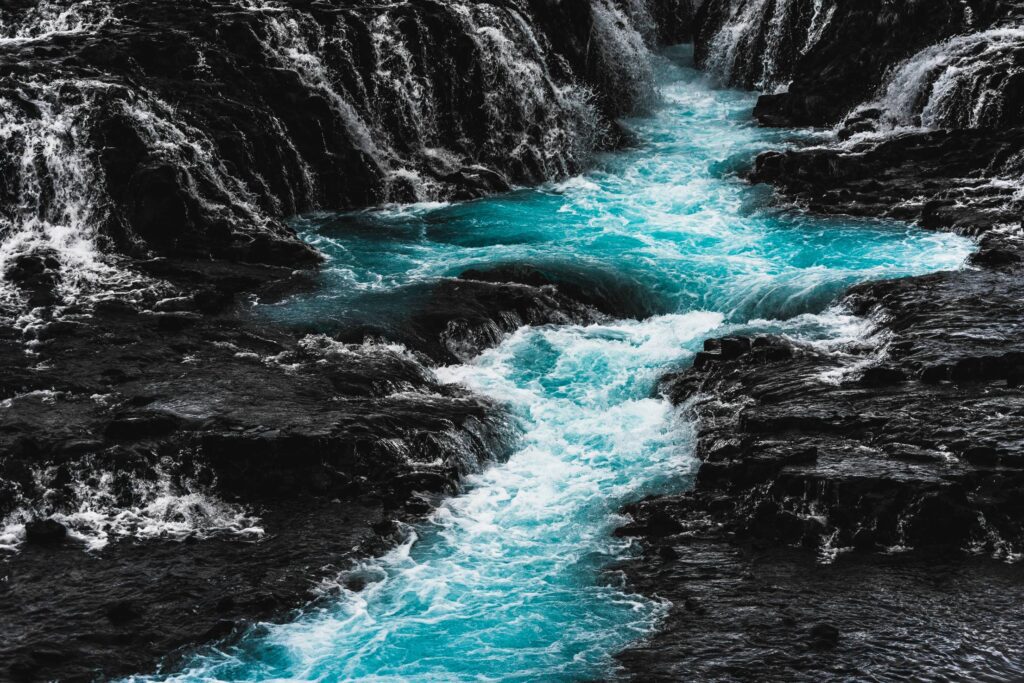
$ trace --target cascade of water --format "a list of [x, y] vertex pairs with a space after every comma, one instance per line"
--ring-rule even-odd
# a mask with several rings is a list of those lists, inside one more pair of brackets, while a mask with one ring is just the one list
[[[0, 274], [5, 273], [19, 256], [32, 253], [59, 257], [57, 293], [63, 302], [75, 301], [99, 290], [122, 291], [140, 283], [138, 276], [120, 268], [100, 253], [96, 241], [98, 229], [108, 217], [108, 203], [103, 193], [103, 175], [93, 156], [88, 137], [91, 117], [97, 103], [111, 87], [107, 82], [80, 79], [45, 82], [39, 78], [21, 84], [18, 100], [11, 94], [0, 96], [0, 147], [7, 150], [9, 167], [5, 201], [0, 209]], [[23, 293], [6, 280], [0, 280], [0, 307], [9, 312], [17, 309], [24, 299]]]
[[[613, 0], [594, 0], [592, 7], [594, 24], [592, 30], [596, 48], [600, 51], [610, 79], [614, 84], [612, 91], [641, 108], [652, 103], [655, 97], [654, 78], [650, 63], [650, 56], [644, 36], [644, 27], [651, 22], [649, 11], [644, 3], [633, 2], [629, 4], [630, 12], [624, 12]], [[633, 24], [638, 20], [639, 28]]]
[[[334, 80], [320, 55], [326, 40], [321, 27], [313, 21], [302, 21], [298, 15], [271, 11], [263, 12], [271, 38], [265, 46], [269, 53], [275, 55], [280, 63], [296, 72], [310, 90], [324, 94], [344, 124], [355, 146], [367, 154], [380, 166], [383, 162], [383, 153], [378, 147], [373, 134], [348, 97], [334, 86]], [[249, 6], [259, 10], [270, 10], [279, 9], [276, 3], [262, 2], [255, 4], [247, 2]]]
[[114, 20], [112, 7], [99, 0], [58, 1], [50, 0], [42, 0], [20, 17], [4, 19], [5, 11], [0, 7], [0, 45], [7, 43], [20, 43], [48, 38], [54, 36], [88, 33]]
[[[868, 327], [834, 311], [818, 314], [838, 292], [855, 281], [958, 266], [968, 255], [966, 239], [867, 221], [835, 221], [758, 211], [758, 191], [722, 173], [727, 159], [746, 158], [780, 140], [777, 133], [744, 124], [755, 95], [711, 89], [701, 73], [665, 62], [660, 66], [662, 106], [652, 116], [628, 122], [645, 146], [606, 158], [599, 170], [555, 184], [463, 204], [422, 204], [342, 216], [309, 218], [301, 224], [329, 257], [323, 290], [261, 310], [277, 319], [347, 329], [409, 307], [408, 287], [425, 282], [435, 284], [469, 269], [512, 263], [551, 267], [567, 263], [590, 274], [608, 269], [664, 302], [660, 314], [641, 320], [522, 327], [465, 364], [439, 368], [440, 379], [464, 384], [509, 406], [525, 430], [513, 457], [472, 477], [467, 491], [448, 500], [394, 552], [365, 564], [326, 584], [327, 600], [290, 623], [259, 628], [228, 649], [197, 655], [185, 671], [157, 681], [335, 680], [413, 681], [575, 681], [614, 677], [610, 653], [651, 631], [665, 607], [599, 579], [601, 566], [629, 551], [628, 542], [613, 535], [621, 503], [685, 482], [693, 470], [691, 432], [665, 400], [651, 396], [660, 375], [690, 358], [709, 334], [768, 332], [837, 342], [829, 349], [841, 354], [838, 340]], [[752, 318], [794, 318], [771, 322]]]
[[801, 49], [801, 54], [805, 54], [813, 47], [817, 44], [825, 30], [830, 24], [837, 8], [835, 4], [829, 4], [826, 8], [826, 0], [814, 0], [813, 11], [806, 39]]
[[774, 7], [769, 20], [766, 32], [765, 46], [761, 62], [761, 78], [758, 86], [763, 90], [770, 91], [785, 87], [788, 81], [782, 71], [791, 65], [785, 63], [782, 53], [784, 41], [789, 31], [793, 29], [793, 19], [791, 15], [795, 4], [792, 0], [776, 0]]
[[[896, 67], [887, 80], [881, 98], [870, 106], [883, 109], [883, 125], [888, 127], [961, 128], [999, 127], [1024, 123], [1024, 111], [1019, 92], [1024, 86], [1024, 28], [1006, 27], [958, 36], [924, 49]], [[1006, 106], [1015, 97], [1015, 106]]]
[[[320, 25], [285, 12], [278, 3], [246, 1], [244, 7], [264, 12], [271, 28], [265, 49], [302, 76], [308, 87], [327, 96], [361, 150], [390, 178], [411, 183], [417, 200], [426, 201], [442, 197], [446, 187], [436, 179], [455, 172], [469, 160], [493, 168], [511, 167], [515, 177], [535, 181], [562, 176], [582, 167], [599, 141], [599, 118], [586, 88], [573, 83], [558, 83], [551, 75], [544, 41], [518, 6], [457, 3], [443, 7], [447, 19], [458, 26], [456, 33], [472, 41], [483, 88], [483, 144], [470, 146], [461, 113], [453, 115], [444, 83], [435, 83], [439, 70], [453, 68], [448, 64], [431, 64], [436, 57], [423, 48], [439, 40], [421, 18], [402, 4], [382, 8], [366, 21], [375, 66], [366, 77], [356, 67], [345, 21], [326, 31]], [[607, 0], [595, 0], [595, 15], [614, 19], [597, 23], [598, 40], [626, 76], [622, 80], [638, 89], [650, 82], [649, 74], [641, 74], [649, 62], [640, 32], [654, 24], [641, 2], [626, 15]], [[350, 68], [350, 89], [341, 86], [341, 79], [326, 63], [330, 55]]]
[[180, 116], [172, 105], [151, 93], [143, 91], [143, 96], [118, 103], [122, 111], [134, 124], [134, 128], [150, 152], [152, 158], [182, 170], [187, 177], [186, 186], [191, 196], [197, 198], [203, 210], [232, 224], [239, 221], [261, 228], [270, 228], [271, 219], [258, 205], [258, 200], [242, 181], [227, 168], [217, 154], [215, 145], [202, 131], [189, 124], [184, 117]]
[[766, 92], [779, 92], [787, 87], [797, 57], [808, 52], [820, 39], [835, 13], [836, 5], [830, 0], [814, 0], [810, 6], [800, 0], [732, 0], [724, 11], [721, 20], [709, 42], [704, 64], [706, 70], [723, 83], [751, 86]]

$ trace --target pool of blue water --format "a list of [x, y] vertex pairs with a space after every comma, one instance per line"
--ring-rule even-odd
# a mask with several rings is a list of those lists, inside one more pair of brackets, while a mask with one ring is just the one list
[[635, 149], [602, 157], [593, 171], [560, 183], [461, 204], [422, 204], [348, 214], [308, 216], [296, 222], [305, 237], [329, 257], [319, 290], [262, 308], [262, 314], [296, 326], [329, 331], [393, 315], [409, 305], [411, 288], [488, 264], [524, 263], [615, 273], [648, 294], [658, 316], [593, 325], [524, 328], [465, 365], [437, 368], [440, 379], [463, 384], [506, 403], [524, 426], [520, 451], [470, 479], [464, 493], [448, 500], [397, 549], [356, 569], [370, 583], [358, 594], [337, 587], [335, 596], [292, 622], [257, 628], [238, 645], [197, 655], [173, 681], [576, 681], [614, 676], [613, 653], [654, 629], [666, 606], [631, 593], [601, 569], [631, 551], [627, 541], [612, 536], [622, 504], [652, 492], [684, 489], [694, 469], [690, 428], [668, 402], [651, 394], [660, 373], [686, 363], [706, 337], [737, 329], [772, 330], [836, 346], [864, 332], [866, 324], [828, 306], [852, 282], [961, 267], [972, 246], [966, 240], [891, 223], [823, 218], [769, 209], [768, 189], [748, 186], [730, 173], [759, 150], [780, 147], [794, 132], [761, 130], [749, 122], [755, 95], [714, 88], [690, 65], [689, 51], [681, 47], [656, 58], [662, 102], [650, 115], [625, 122], [640, 140]]

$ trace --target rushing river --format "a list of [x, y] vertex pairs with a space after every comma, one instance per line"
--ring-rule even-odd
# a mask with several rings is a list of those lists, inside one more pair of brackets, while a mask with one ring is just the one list
[[689, 52], [681, 48], [659, 56], [657, 71], [663, 101], [650, 116], [626, 122], [641, 142], [636, 149], [600, 159], [596, 170], [563, 183], [462, 204], [424, 205], [301, 220], [299, 227], [329, 258], [322, 291], [274, 307], [269, 314], [294, 324], [327, 329], [386, 315], [405, 305], [408, 286], [489, 264], [528, 263], [616, 274], [633, 282], [663, 315], [597, 325], [524, 328], [465, 365], [440, 368], [437, 375], [507, 403], [523, 424], [521, 449], [470, 480], [464, 493], [447, 501], [398, 548], [359, 570], [370, 580], [362, 592], [348, 592], [288, 624], [260, 627], [229, 650], [204, 653], [172, 680], [533, 681], [586, 680], [614, 675], [614, 652], [655, 628], [664, 605], [630, 594], [601, 569], [631, 549], [613, 534], [620, 505], [648, 493], [685, 488], [694, 469], [689, 428], [665, 400], [650, 395], [660, 373], [685, 363], [706, 337], [741, 328], [779, 331], [833, 344], [862, 330], [863, 324], [827, 307], [852, 282], [960, 267], [971, 248], [965, 240], [888, 223], [826, 219], [767, 210], [767, 190], [749, 186], [729, 175], [735, 161], [783, 143], [789, 132], [761, 130], [750, 123], [753, 94], [715, 89], [689, 65]]

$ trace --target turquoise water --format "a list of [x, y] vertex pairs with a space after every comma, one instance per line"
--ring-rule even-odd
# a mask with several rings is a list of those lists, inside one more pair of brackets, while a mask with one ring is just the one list
[[397, 549], [352, 571], [370, 581], [359, 594], [337, 587], [338, 597], [291, 623], [257, 628], [234, 649], [202, 654], [175, 681], [284, 681], [577, 681], [614, 675], [613, 652], [650, 632], [666, 608], [659, 602], [630, 594], [600, 570], [631, 549], [612, 535], [620, 505], [650, 492], [683, 489], [694, 471], [690, 428], [665, 400], [650, 395], [660, 373], [685, 363], [706, 337], [737, 329], [772, 330], [835, 346], [862, 333], [866, 324], [827, 307], [836, 294], [852, 282], [960, 267], [971, 248], [965, 240], [887, 223], [816, 218], [767, 210], [767, 190], [747, 186], [729, 175], [737, 160], [782, 144], [786, 132], [760, 130], [748, 123], [754, 95], [713, 88], [688, 65], [689, 54], [681, 48], [658, 59], [662, 104], [651, 116], [627, 122], [642, 143], [635, 150], [601, 158], [596, 171], [560, 184], [457, 205], [422, 205], [300, 220], [305, 236], [330, 257], [321, 290], [265, 309], [266, 314], [296, 325], [330, 330], [400, 313], [415, 286], [486, 264], [520, 262], [622, 274], [644, 291], [660, 316], [598, 325], [524, 328], [468, 364], [437, 369], [438, 376], [506, 402], [523, 423], [522, 448], [507, 461], [471, 478], [465, 493], [447, 501]]

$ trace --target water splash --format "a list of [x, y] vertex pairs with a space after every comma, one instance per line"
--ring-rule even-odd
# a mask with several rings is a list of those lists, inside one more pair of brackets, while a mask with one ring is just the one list
[[881, 98], [870, 106], [882, 109], [882, 123], [885, 128], [918, 127], [931, 129], [1000, 127], [1021, 122], [1024, 112], [1008, 110], [1007, 104], [1024, 85], [1024, 28], [1006, 27], [953, 37], [919, 52], [896, 67], [888, 78]]
[[52, 519], [67, 527], [69, 537], [78, 542], [86, 551], [99, 551], [115, 540], [124, 538], [149, 539], [159, 538], [181, 540], [189, 536], [200, 539], [219, 534], [227, 534], [255, 540], [264, 534], [258, 518], [241, 506], [223, 501], [210, 491], [210, 486], [202, 486], [172, 475], [160, 465], [151, 472], [130, 474], [97, 467], [86, 459], [71, 465], [45, 467], [33, 472], [33, 485], [45, 492], [34, 505], [16, 509], [0, 520], [0, 551], [16, 551], [24, 540], [26, 523], [34, 519]]
[[703, 61], [704, 68], [723, 84], [733, 84], [751, 87], [768, 93], [784, 91], [788, 86], [797, 58], [806, 53], [817, 43], [832, 20], [836, 7], [832, 0], [814, 0], [808, 15], [803, 4], [795, 0], [732, 0], [721, 11], [720, 23], [709, 41]]

